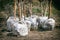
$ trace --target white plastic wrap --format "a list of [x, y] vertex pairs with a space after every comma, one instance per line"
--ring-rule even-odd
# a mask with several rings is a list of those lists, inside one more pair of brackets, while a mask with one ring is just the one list
[[41, 16], [37, 18], [37, 20], [39, 27], [44, 25], [44, 22], [49, 18], [45, 16]]
[[12, 30], [11, 25], [12, 24], [13, 24], [19, 21], [19, 19], [18, 18], [14, 19], [14, 16], [12, 16], [8, 18], [7, 23], [7, 28], [10, 32]]
[[21, 36], [25, 36], [28, 35], [28, 30], [27, 25], [23, 24], [15, 23], [14, 26], [15, 26], [15, 30], [17, 30], [17, 31]]
[[29, 31], [30, 31], [31, 27], [31, 22], [28, 20], [23, 21], [26, 23]]
[[27, 23], [20, 22], [22, 23], [19, 23], [19, 19], [18, 18], [14, 19], [14, 17], [9, 17], [7, 21], [7, 28], [10, 32], [12, 29], [13, 32], [16, 31], [22, 36], [24, 36], [28, 35], [28, 28], [26, 24]]
[[37, 29], [38, 27], [37, 26], [38, 24], [36, 20], [37, 20], [37, 17], [32, 16], [29, 20], [30, 20], [32, 27], [30, 28]]
[[48, 26], [45, 25], [45, 21], [48, 20], [48, 17], [44, 16], [41, 16], [37, 18], [38, 26], [39, 27], [46, 28]]
[[45, 23], [44, 27], [48, 27], [51, 26], [52, 30], [54, 30], [55, 24], [55, 20], [53, 18], [49, 18], [49, 19], [45, 21]]
[[42, 24], [49, 18], [45, 16], [39, 17], [40, 19], [40, 24], [44, 25]]

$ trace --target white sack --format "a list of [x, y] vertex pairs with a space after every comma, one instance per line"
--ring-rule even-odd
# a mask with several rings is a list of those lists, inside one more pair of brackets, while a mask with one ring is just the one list
[[41, 16], [43, 17], [39, 17], [40, 21], [40, 25], [41, 23], [43, 26], [44, 22], [49, 18], [45, 16]]
[[12, 16], [8, 18], [7, 23], [7, 28], [10, 32], [12, 29], [11, 28], [11, 24], [13, 24], [17, 22], [18, 21], [20, 20], [16, 17], [16, 19], [14, 19], [14, 16]]
[[37, 26], [38, 24], [36, 20], [37, 20], [37, 17], [32, 15], [29, 20], [31, 23], [32, 27], [30, 28], [37, 29], [38, 27]]
[[54, 30], [55, 24], [55, 20], [53, 18], [49, 18], [49, 19], [45, 21], [44, 29], [45, 27], [49, 27], [49, 25], [52, 29], [53, 30]]
[[45, 16], [41, 16], [37, 18], [38, 26], [39, 27], [43, 27], [44, 23], [44, 22], [49, 18]]
[[26, 24], [22, 23], [23, 24], [19, 23], [19, 19], [17, 17], [14, 21], [14, 17], [9, 17], [7, 21], [7, 27], [9, 28], [7, 28], [10, 32], [12, 29], [13, 34], [14, 33], [17, 31], [21, 36], [25, 36], [28, 35], [28, 29]]
[[28, 30], [29, 32], [31, 28], [31, 22], [28, 20], [23, 21], [27, 24]]
[[28, 35], [28, 30], [27, 25], [18, 23], [15, 23], [14, 26], [15, 26], [15, 30], [17, 30], [17, 31], [21, 36], [25, 36]]

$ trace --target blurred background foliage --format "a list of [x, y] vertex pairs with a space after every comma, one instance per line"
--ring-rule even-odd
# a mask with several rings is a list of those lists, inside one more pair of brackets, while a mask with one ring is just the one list
[[[13, 4], [14, 4], [13, 0], [0, 0], [0, 18], [6, 17], [4, 18], [6, 18], [12, 14], [13, 16]], [[60, 26], [60, 0], [52, 0], [52, 16], [56, 21], [56, 25]], [[33, 4], [32, 12], [35, 13], [40, 13], [41, 11], [40, 7], [39, 9], [40, 5], [40, 0], [33, 0], [32, 4]], [[37, 8], [34, 7], [35, 5], [36, 7]], [[29, 3], [29, 2], [28, 1], [28, 3]], [[7, 5], [8, 5], [8, 6], [7, 7]], [[38, 8], [38, 6], [39, 6], [39, 7]], [[47, 13], [47, 15], [48, 15], [48, 14]]]
[[41, 11], [41, 10], [37, 8], [33, 8], [32, 11], [34, 13], [40, 13]]
[[4, 10], [4, 6], [8, 5], [6, 4], [12, 5], [13, 4], [13, 0], [0, 0], [0, 11]]

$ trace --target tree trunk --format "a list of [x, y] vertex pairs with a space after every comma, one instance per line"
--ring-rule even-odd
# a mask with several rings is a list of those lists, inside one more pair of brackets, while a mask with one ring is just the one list
[[18, 10], [19, 20], [21, 20], [21, 9], [20, 4], [20, 0], [18, 0]]
[[51, 16], [52, 10], [51, 6], [52, 2], [52, 0], [49, 0], [49, 13], [48, 18], [52, 17]]
[[13, 10], [14, 14], [15, 20], [16, 18], [16, 0], [14, 0], [14, 12]]

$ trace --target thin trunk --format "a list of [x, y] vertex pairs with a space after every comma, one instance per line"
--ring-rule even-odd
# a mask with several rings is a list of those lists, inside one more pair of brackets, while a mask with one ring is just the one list
[[24, 17], [26, 17], [26, 5], [24, 3], [23, 5]]
[[48, 0], [46, 0], [46, 1], [45, 5], [46, 3], [45, 8], [45, 17], [47, 15], [48, 11]]
[[51, 16], [52, 11], [51, 13], [52, 10], [51, 5], [52, 4], [52, 0], [49, 0], [49, 13], [48, 18], [52, 17]]
[[22, 3], [21, 6], [21, 18], [23, 14], [23, 1], [20, 3]]
[[43, 12], [42, 8], [42, 4], [41, 0], [39, 0], [40, 2], [40, 7], [41, 11], [39, 15], [42, 16], [43, 16], [43, 15], [42, 11]]
[[25, 0], [24, 0], [23, 5], [23, 13], [25, 19], [26, 16], [26, 9]]
[[44, 13], [43, 11], [43, 16], [45, 16], [45, 11], [46, 9], [45, 8], [46, 4], [46, 0], [44, 0], [43, 3], [43, 9]]
[[42, 17], [44, 15], [43, 4], [41, 1], [41, 9]]
[[14, 12], [13, 10], [14, 14], [14, 18], [16, 19], [16, 0], [14, 0]]
[[32, 3], [30, 3], [30, 13], [32, 16]]
[[18, 8], [19, 20], [21, 20], [21, 12], [20, 1], [18, 0]]

